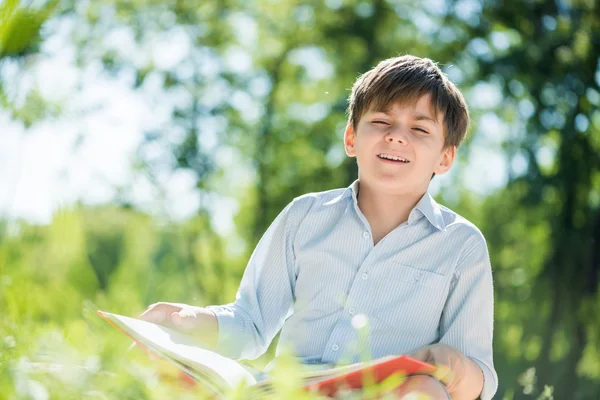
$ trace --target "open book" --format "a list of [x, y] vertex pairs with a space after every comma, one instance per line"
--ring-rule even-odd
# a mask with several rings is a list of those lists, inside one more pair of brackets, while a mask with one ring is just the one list
[[[268, 394], [271, 390], [271, 383], [266, 375], [246, 367], [232, 359], [223, 356], [209, 349], [194, 337], [163, 326], [132, 318], [106, 312], [98, 311], [98, 314], [139, 344], [160, 357], [169, 361], [200, 386], [217, 398], [225, 398], [231, 390], [243, 385], [256, 389], [256, 393]], [[361, 388], [366, 380], [377, 384], [395, 373], [404, 375], [432, 372], [436, 367], [406, 356], [390, 356], [376, 360], [323, 370], [308, 372], [302, 376], [306, 390], [313, 390], [329, 396], [334, 395], [340, 388], [351, 389]]]

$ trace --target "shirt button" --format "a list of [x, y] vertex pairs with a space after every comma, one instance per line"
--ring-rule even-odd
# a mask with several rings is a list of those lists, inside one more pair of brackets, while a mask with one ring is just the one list
[[366, 232], [363, 233], [363, 237], [365, 238], [369, 238], [370, 236], [369, 232], [364, 231]]
[[367, 273], [363, 273], [362, 278], [364, 280], [368, 279], [368, 275]]
[[414, 280], [415, 278], [415, 281], [421, 280], [420, 279], [422, 275], [421, 273], [417, 273], [415, 276]]
[[348, 311], [350, 315], [354, 315], [354, 314], [356, 310], [354, 308], [350, 308]]
[[337, 351], [339, 350], [339, 346], [337, 345], [333, 345], [332, 348], [333, 351]]

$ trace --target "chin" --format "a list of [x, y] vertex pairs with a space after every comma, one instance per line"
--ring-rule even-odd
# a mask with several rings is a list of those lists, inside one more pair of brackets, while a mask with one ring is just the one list
[[371, 181], [373, 185], [384, 192], [394, 193], [401, 192], [406, 192], [409, 188], [413, 186], [410, 180], [403, 177], [397, 177], [383, 176]]

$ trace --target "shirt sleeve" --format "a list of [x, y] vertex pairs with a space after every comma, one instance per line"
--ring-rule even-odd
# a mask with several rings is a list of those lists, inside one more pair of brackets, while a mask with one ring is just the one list
[[480, 399], [485, 400], [491, 400], [496, 392], [498, 385], [498, 378], [493, 363], [493, 350], [492, 346], [493, 330], [493, 283], [491, 266], [487, 246], [483, 237], [479, 234], [466, 241], [466, 245], [460, 257], [450, 288], [449, 295], [440, 322], [440, 342], [458, 349], [477, 363], [483, 372], [484, 384]]
[[295, 274], [294, 270], [295, 260], [293, 249], [294, 224], [292, 220], [293, 201], [281, 212], [262, 237], [249, 260], [234, 302], [226, 305], [205, 307], [217, 316], [219, 333], [216, 351], [232, 359], [254, 359], [263, 354], [292, 311], [294, 295]]

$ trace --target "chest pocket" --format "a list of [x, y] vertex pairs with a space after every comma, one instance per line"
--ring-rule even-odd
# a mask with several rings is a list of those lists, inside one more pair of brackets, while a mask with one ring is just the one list
[[390, 263], [377, 270], [377, 280], [378, 284], [374, 286], [375, 291], [371, 294], [374, 298], [372, 314], [373, 318], [384, 326], [400, 331], [414, 333], [425, 330], [437, 330], [440, 318], [448, 293], [450, 277], [433, 272], [416, 268], [411, 266], [395, 263]]

